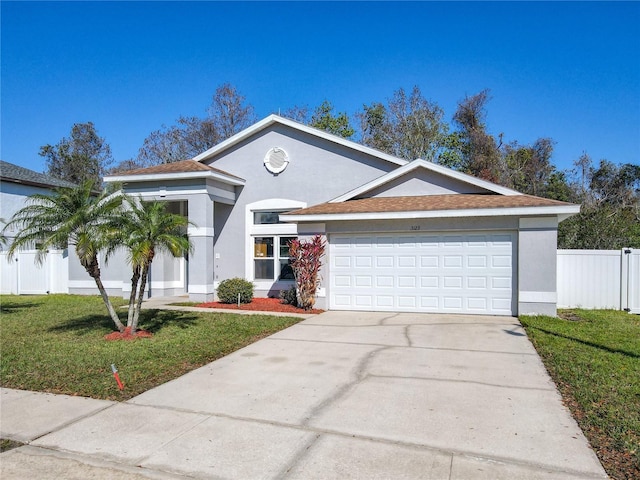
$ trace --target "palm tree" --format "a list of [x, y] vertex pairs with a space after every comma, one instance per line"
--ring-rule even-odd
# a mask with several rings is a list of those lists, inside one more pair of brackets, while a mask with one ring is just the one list
[[[7, 242], [7, 238], [4, 233], [4, 228], [1, 232], [0, 230], [0, 250]], [[6, 224], [4, 218], [0, 218], [0, 223]]]
[[186, 233], [186, 228], [189, 224], [188, 219], [182, 216], [168, 212], [165, 203], [159, 202], [143, 202], [139, 199], [127, 198], [127, 206], [124, 226], [121, 231], [120, 243], [128, 250], [128, 260], [132, 266], [133, 271], [132, 280], [132, 290], [130, 298], [128, 320], [127, 324], [131, 329], [132, 336], [136, 332], [142, 303], [146, 287], [149, 269], [157, 252], [168, 252], [177, 258], [194, 249]]
[[122, 197], [117, 194], [95, 194], [92, 181], [88, 181], [77, 187], [56, 189], [52, 195], [36, 194], [29, 197], [28, 205], [15, 213], [5, 228], [12, 226], [17, 227], [18, 231], [9, 249], [9, 258], [12, 258], [16, 251], [24, 247], [37, 249], [36, 262], [41, 263], [50, 248], [65, 248], [70, 244], [75, 246], [76, 253], [81, 264], [94, 280], [111, 318], [120, 332], [124, 331], [124, 327], [111, 303], [101, 280], [98, 258], [98, 253], [106, 248], [112, 239], [122, 216]]

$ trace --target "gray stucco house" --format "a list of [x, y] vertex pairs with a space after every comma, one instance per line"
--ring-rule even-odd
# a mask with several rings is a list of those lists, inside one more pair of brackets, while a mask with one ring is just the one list
[[[257, 296], [272, 296], [294, 284], [288, 262], [287, 242], [294, 237], [304, 238], [319, 234], [326, 236], [327, 248], [317, 303], [318, 308], [345, 310], [407, 311], [510, 315], [529, 313], [556, 314], [556, 243], [558, 222], [580, 211], [579, 206], [523, 194], [419, 159], [409, 162], [275, 115], [270, 116], [192, 159], [105, 177], [105, 181], [122, 183], [124, 192], [150, 200], [167, 201], [173, 211], [185, 215], [194, 225], [188, 232], [196, 250], [186, 259], [161, 258], [152, 267], [151, 295], [188, 294], [192, 301], [214, 300], [217, 284], [227, 278], [242, 277], [254, 282]], [[126, 295], [129, 272], [125, 268], [121, 280], [109, 285]], [[81, 285], [72, 281], [70, 291], [82, 291]]]

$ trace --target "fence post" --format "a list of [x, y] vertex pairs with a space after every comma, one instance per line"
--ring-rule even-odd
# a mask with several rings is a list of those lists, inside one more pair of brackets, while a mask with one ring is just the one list
[[621, 248], [621, 283], [620, 281], [621, 288], [621, 310], [629, 312], [629, 279], [630, 275], [629, 264], [631, 250], [628, 248]]

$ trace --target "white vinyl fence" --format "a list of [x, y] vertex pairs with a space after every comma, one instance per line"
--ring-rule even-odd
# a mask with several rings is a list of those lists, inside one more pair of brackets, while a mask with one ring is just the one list
[[36, 294], [59, 293], [68, 293], [69, 274], [68, 263], [68, 250], [50, 250], [40, 266], [35, 261], [36, 251], [20, 251], [9, 261], [7, 252], [0, 252], [0, 294]]
[[628, 311], [632, 313], [640, 314], [640, 249], [626, 249], [619, 250], [557, 250], [557, 282], [558, 308], [607, 308]]

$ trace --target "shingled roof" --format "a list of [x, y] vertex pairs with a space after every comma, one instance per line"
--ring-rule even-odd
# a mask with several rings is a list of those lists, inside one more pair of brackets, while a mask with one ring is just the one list
[[332, 203], [325, 203], [284, 214], [283, 216], [349, 214], [403, 212], [485, 209], [533, 207], [569, 206], [573, 204], [527, 195], [514, 195], [510, 196], [504, 195], [480, 194], [445, 194], [443, 195], [409, 196], [397, 197], [378, 197], [361, 199]]
[[112, 176], [125, 176], [148, 175], [184, 173], [203, 172], [214, 172], [223, 175], [236, 178], [242, 180], [241, 178], [219, 169], [214, 168], [197, 161], [191, 159], [153, 166], [145, 168], [136, 169], [120, 172]]
[[4, 181], [35, 186], [54, 188], [63, 187], [76, 187], [77, 185], [73, 183], [50, 176], [52, 175], [37, 172], [11, 163], [0, 160], [0, 178]]

